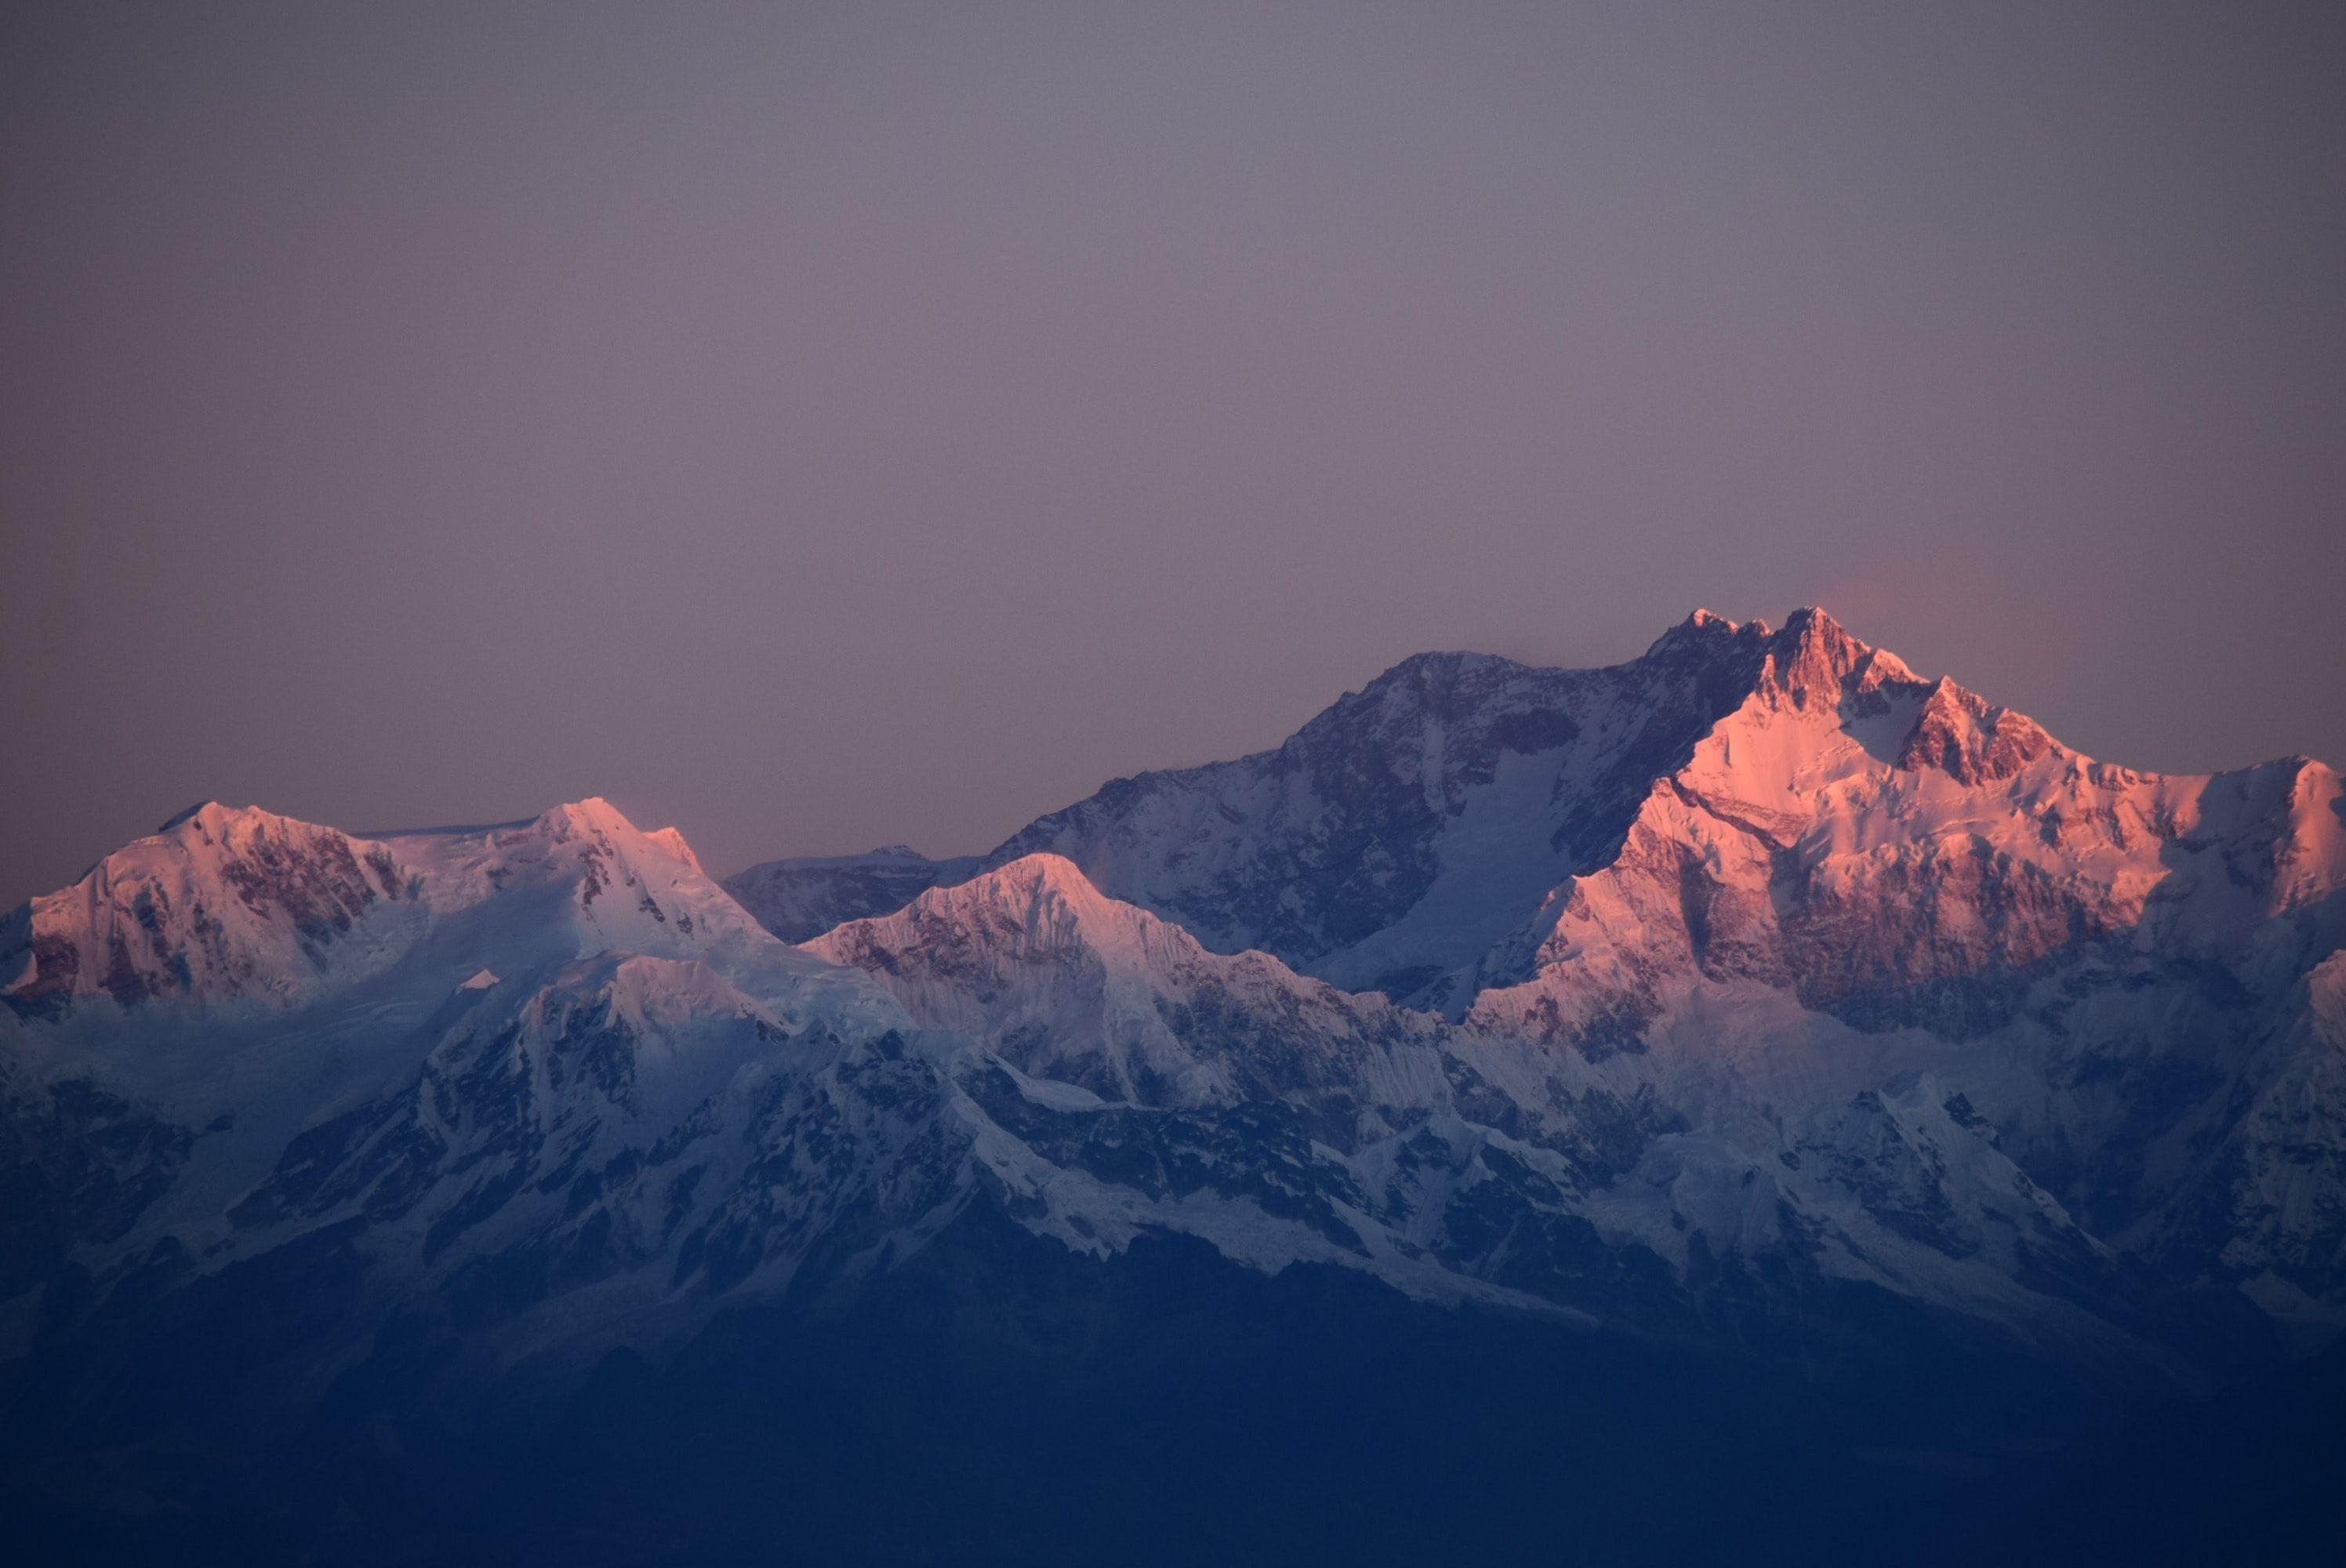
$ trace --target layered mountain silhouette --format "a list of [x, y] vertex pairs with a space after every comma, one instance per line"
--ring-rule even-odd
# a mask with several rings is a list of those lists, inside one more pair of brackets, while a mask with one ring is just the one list
[[[1116, 781], [977, 857], [782, 860], [713, 882], [675, 831], [642, 832], [599, 799], [495, 828], [367, 836], [207, 803], [0, 922], [0, 1373], [13, 1503], [64, 1553], [138, 1555], [193, 1529], [230, 1555], [458, 1553], [590, 1562], [759, 1554], [778, 1532], [819, 1558], [1399, 1552], [1408, 1542], [1536, 1552], [1553, 1523], [1509, 1477], [1550, 1451], [1582, 1477], [1576, 1539], [1598, 1559], [1708, 1553], [1767, 1524], [1785, 1555], [1870, 1557], [1863, 1531], [2089, 1435], [2116, 1413], [2275, 1380], [2346, 1324], [2346, 808], [2336, 772], [2301, 758], [2208, 777], [2153, 776], [2080, 756], [2038, 726], [1800, 610], [1780, 629], [1698, 613], [1626, 666], [1560, 672], [1464, 653], [1411, 658], [1256, 757]], [[1691, 1486], [1721, 1498], [1718, 1537], [1650, 1514]], [[1246, 1431], [1311, 1449], [1283, 1487], [1249, 1463]], [[1840, 1534], [1790, 1526], [1838, 1494]], [[1311, 1436], [1311, 1410], [1342, 1410], [1343, 1441]], [[1468, 1478], [1457, 1443], [1504, 1451]]]

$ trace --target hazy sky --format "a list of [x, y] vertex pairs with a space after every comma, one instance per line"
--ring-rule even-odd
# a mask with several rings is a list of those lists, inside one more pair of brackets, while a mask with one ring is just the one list
[[2033, 713], [2073, 745], [2139, 766], [2205, 770], [2298, 750], [2346, 759], [2346, 6], [2243, 5], [40, 5], [0, 9], [0, 903], [68, 881], [102, 852], [208, 795], [356, 828], [514, 818], [592, 792], [690, 837], [712, 868], [904, 840], [937, 853], [976, 850], [1117, 774], [1256, 749], [1411, 651], [1448, 646], [1572, 665], [1626, 658], [1698, 603], [1740, 618], [1822, 601], [1862, 636]]

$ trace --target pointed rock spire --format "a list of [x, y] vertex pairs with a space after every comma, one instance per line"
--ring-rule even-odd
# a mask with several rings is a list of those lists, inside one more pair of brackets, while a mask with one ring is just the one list
[[1770, 649], [1770, 675], [1775, 688], [1797, 708], [1839, 705], [1844, 682], [1872, 650], [1851, 636], [1831, 616], [1817, 606], [1796, 609], [1771, 640]]
[[2055, 741], [2035, 721], [2008, 708], [1994, 706], [1943, 676], [1933, 687], [1898, 756], [1897, 766], [1910, 769], [1938, 769], [1966, 786], [2009, 778], [2055, 748]]

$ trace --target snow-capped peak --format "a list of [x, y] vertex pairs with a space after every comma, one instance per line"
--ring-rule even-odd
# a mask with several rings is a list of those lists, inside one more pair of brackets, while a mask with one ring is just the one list
[[1106, 898], [1070, 860], [1053, 853], [1036, 852], [955, 885], [924, 891], [895, 915], [848, 923], [805, 944], [807, 950], [839, 962], [873, 968], [864, 961], [878, 952], [921, 952], [924, 962], [948, 967], [960, 963], [1019, 962], [1083, 952], [1119, 964], [1148, 964], [1158, 959], [1179, 962], [1204, 952], [1189, 933], [1133, 905]]
[[1765, 621], [1739, 623], [1704, 608], [1698, 608], [1683, 620], [1668, 629], [1647, 648], [1645, 658], [1651, 659], [1694, 648], [1723, 647], [1741, 638], [1755, 642], [1763, 641], [1770, 634]]
[[126, 1006], [170, 995], [293, 1001], [327, 975], [365, 969], [391, 929], [410, 927], [416, 888], [386, 846], [255, 808], [206, 801], [105, 858], [76, 884], [22, 905], [0, 929], [0, 967], [7, 994], [21, 1006], [59, 1006], [77, 997], [108, 996]]
[[1239, 1085], [1277, 1079], [1290, 1090], [1310, 1078], [1314, 1064], [1377, 1031], [1406, 1033], [1413, 1025], [1380, 999], [1359, 998], [1300, 975], [1264, 952], [1216, 955], [1178, 926], [1101, 893], [1072, 861], [1055, 854], [1035, 853], [950, 888], [930, 890], [895, 915], [849, 922], [806, 944], [806, 951], [867, 972], [894, 994], [921, 1024], [984, 1043], [1025, 1070], [1075, 1083], [1110, 1100], [1188, 1104], [1226, 1097]]
[[601, 796], [589, 796], [579, 800], [558, 805], [535, 820], [539, 826], [552, 832], [602, 832], [619, 831], [633, 835], [641, 832], [617, 807]]
[[362, 837], [260, 809], [205, 801], [105, 858], [74, 886], [34, 899], [0, 921], [0, 993], [17, 1008], [49, 1011], [99, 997], [128, 1007], [174, 999], [212, 1005], [243, 1002], [291, 1007], [393, 964], [431, 932], [458, 921], [496, 932], [497, 972], [509, 972], [518, 950], [583, 955], [612, 948], [689, 955], [715, 942], [777, 955], [788, 953], [702, 873], [696, 857], [674, 829], [644, 834], [608, 801], [592, 797], [504, 827], [416, 830]]

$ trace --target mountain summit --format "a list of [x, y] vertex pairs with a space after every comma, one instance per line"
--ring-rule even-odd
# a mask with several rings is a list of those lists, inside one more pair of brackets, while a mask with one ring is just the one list
[[[2055, 811], [2077, 848], [2133, 789], [2171, 838], [2209, 781], [2157, 779], [2090, 763], [2025, 718], [1856, 639], [1821, 609], [1795, 610], [1780, 630], [1697, 611], [1629, 664], [1585, 671], [1540, 669], [1472, 653], [1417, 655], [1339, 700], [1277, 748], [1233, 761], [1114, 780], [1088, 799], [1041, 818], [983, 857], [935, 863], [893, 852], [860, 859], [770, 863], [731, 878], [727, 886], [780, 935], [801, 941], [829, 921], [891, 912], [923, 890], [1040, 851], [1065, 855], [1104, 891], [1175, 921], [1217, 952], [1262, 948], [1306, 973], [1459, 1015], [1484, 991], [1527, 982], [1576, 881], [1613, 866], [1642, 822], [1652, 828], [1657, 797], [1712, 799], [1777, 820], [1850, 815], [1859, 795], [1884, 811], [1991, 812], [2002, 825], [1981, 840], [2023, 855]], [[2102, 845], [2088, 858], [2148, 856], [2137, 875], [2157, 871], [2160, 829]]]

